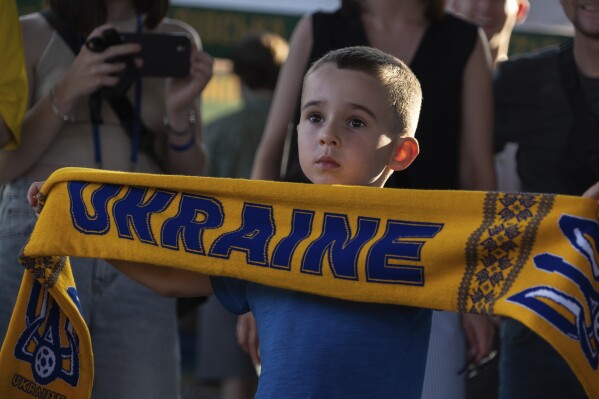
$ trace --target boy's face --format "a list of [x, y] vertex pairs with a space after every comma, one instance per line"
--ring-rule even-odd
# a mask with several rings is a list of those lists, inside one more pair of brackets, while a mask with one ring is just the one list
[[300, 120], [298, 126], [299, 159], [303, 172], [314, 184], [336, 184], [374, 186], [382, 187], [391, 172], [388, 165], [393, 156], [397, 140], [402, 140], [399, 136], [392, 134], [392, 115], [387, 93], [376, 79], [365, 73], [357, 71], [337, 68], [335, 64], [329, 63], [322, 66], [307, 77], [303, 90]]

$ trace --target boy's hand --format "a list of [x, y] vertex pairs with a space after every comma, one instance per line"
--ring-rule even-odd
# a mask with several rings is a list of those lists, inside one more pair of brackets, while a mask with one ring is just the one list
[[253, 364], [257, 367], [261, 363], [259, 351], [259, 340], [255, 318], [251, 312], [238, 316], [236, 332], [238, 343], [243, 350], [250, 355]]
[[482, 359], [489, 355], [493, 348], [494, 337], [496, 328], [491, 318], [481, 315], [464, 313], [466, 314], [462, 314], [462, 326], [468, 342], [468, 358], [475, 362], [478, 365]]
[[599, 181], [592, 186], [587, 189], [583, 194], [584, 195], [581, 196], [595, 199], [599, 201]]
[[38, 216], [41, 211], [41, 204], [39, 200], [40, 191], [42, 186], [43, 186], [44, 182], [34, 182], [30, 187], [27, 194], [27, 199], [29, 204], [35, 211]]
[[[599, 181], [585, 191], [582, 196], [585, 197], [595, 199], [599, 205]], [[599, 213], [598, 211], [597, 217], [599, 220]]]

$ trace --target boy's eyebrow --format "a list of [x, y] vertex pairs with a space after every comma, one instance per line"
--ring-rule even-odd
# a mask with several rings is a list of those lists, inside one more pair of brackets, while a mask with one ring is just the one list
[[375, 114], [367, 107], [363, 105], [354, 103], [348, 103], [354, 108], [356, 108], [361, 110], [365, 112], [370, 115], [373, 119], [377, 119]]
[[321, 102], [322, 101], [313, 100], [311, 101], [309, 101], [302, 105], [301, 110], [303, 110], [311, 106], [315, 105], [319, 105]]
[[[349, 105], [353, 108], [359, 109], [365, 112], [370, 115], [373, 119], [376, 119], [376, 115], [367, 107], [363, 105], [355, 103], [350, 102]], [[322, 103], [322, 102], [317, 100], [313, 100], [305, 103], [301, 108], [301, 110], [303, 110], [311, 106], [316, 106]]]

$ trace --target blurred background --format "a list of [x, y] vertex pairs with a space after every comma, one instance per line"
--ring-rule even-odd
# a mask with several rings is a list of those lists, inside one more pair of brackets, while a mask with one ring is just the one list
[[[187, 22], [197, 30], [202, 39], [204, 50], [216, 58], [214, 75], [203, 95], [203, 122], [207, 123], [240, 107], [240, 88], [238, 80], [232, 73], [228, 58], [233, 46], [245, 33], [266, 30], [277, 33], [288, 40], [296, 23], [303, 14], [317, 10], [333, 10], [339, 7], [340, 0], [172, 0], [169, 16]], [[531, 9], [527, 19], [522, 25], [516, 27], [510, 43], [510, 55], [522, 53], [561, 41], [564, 37], [572, 35], [572, 28], [563, 13], [559, 0], [530, 0]], [[24, 14], [40, 10], [43, 4], [43, 0], [17, 0], [20, 13]]]

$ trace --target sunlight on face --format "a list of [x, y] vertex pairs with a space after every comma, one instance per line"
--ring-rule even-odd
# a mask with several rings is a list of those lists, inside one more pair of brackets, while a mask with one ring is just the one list
[[333, 184], [382, 186], [390, 174], [388, 166], [393, 154], [393, 148], [396, 138], [392, 133], [392, 114], [386, 91], [375, 78], [363, 72], [337, 68], [335, 64], [330, 63], [322, 66], [307, 77], [303, 91], [301, 106], [301, 115], [298, 127], [298, 139], [300, 163], [304, 173], [314, 184]]

